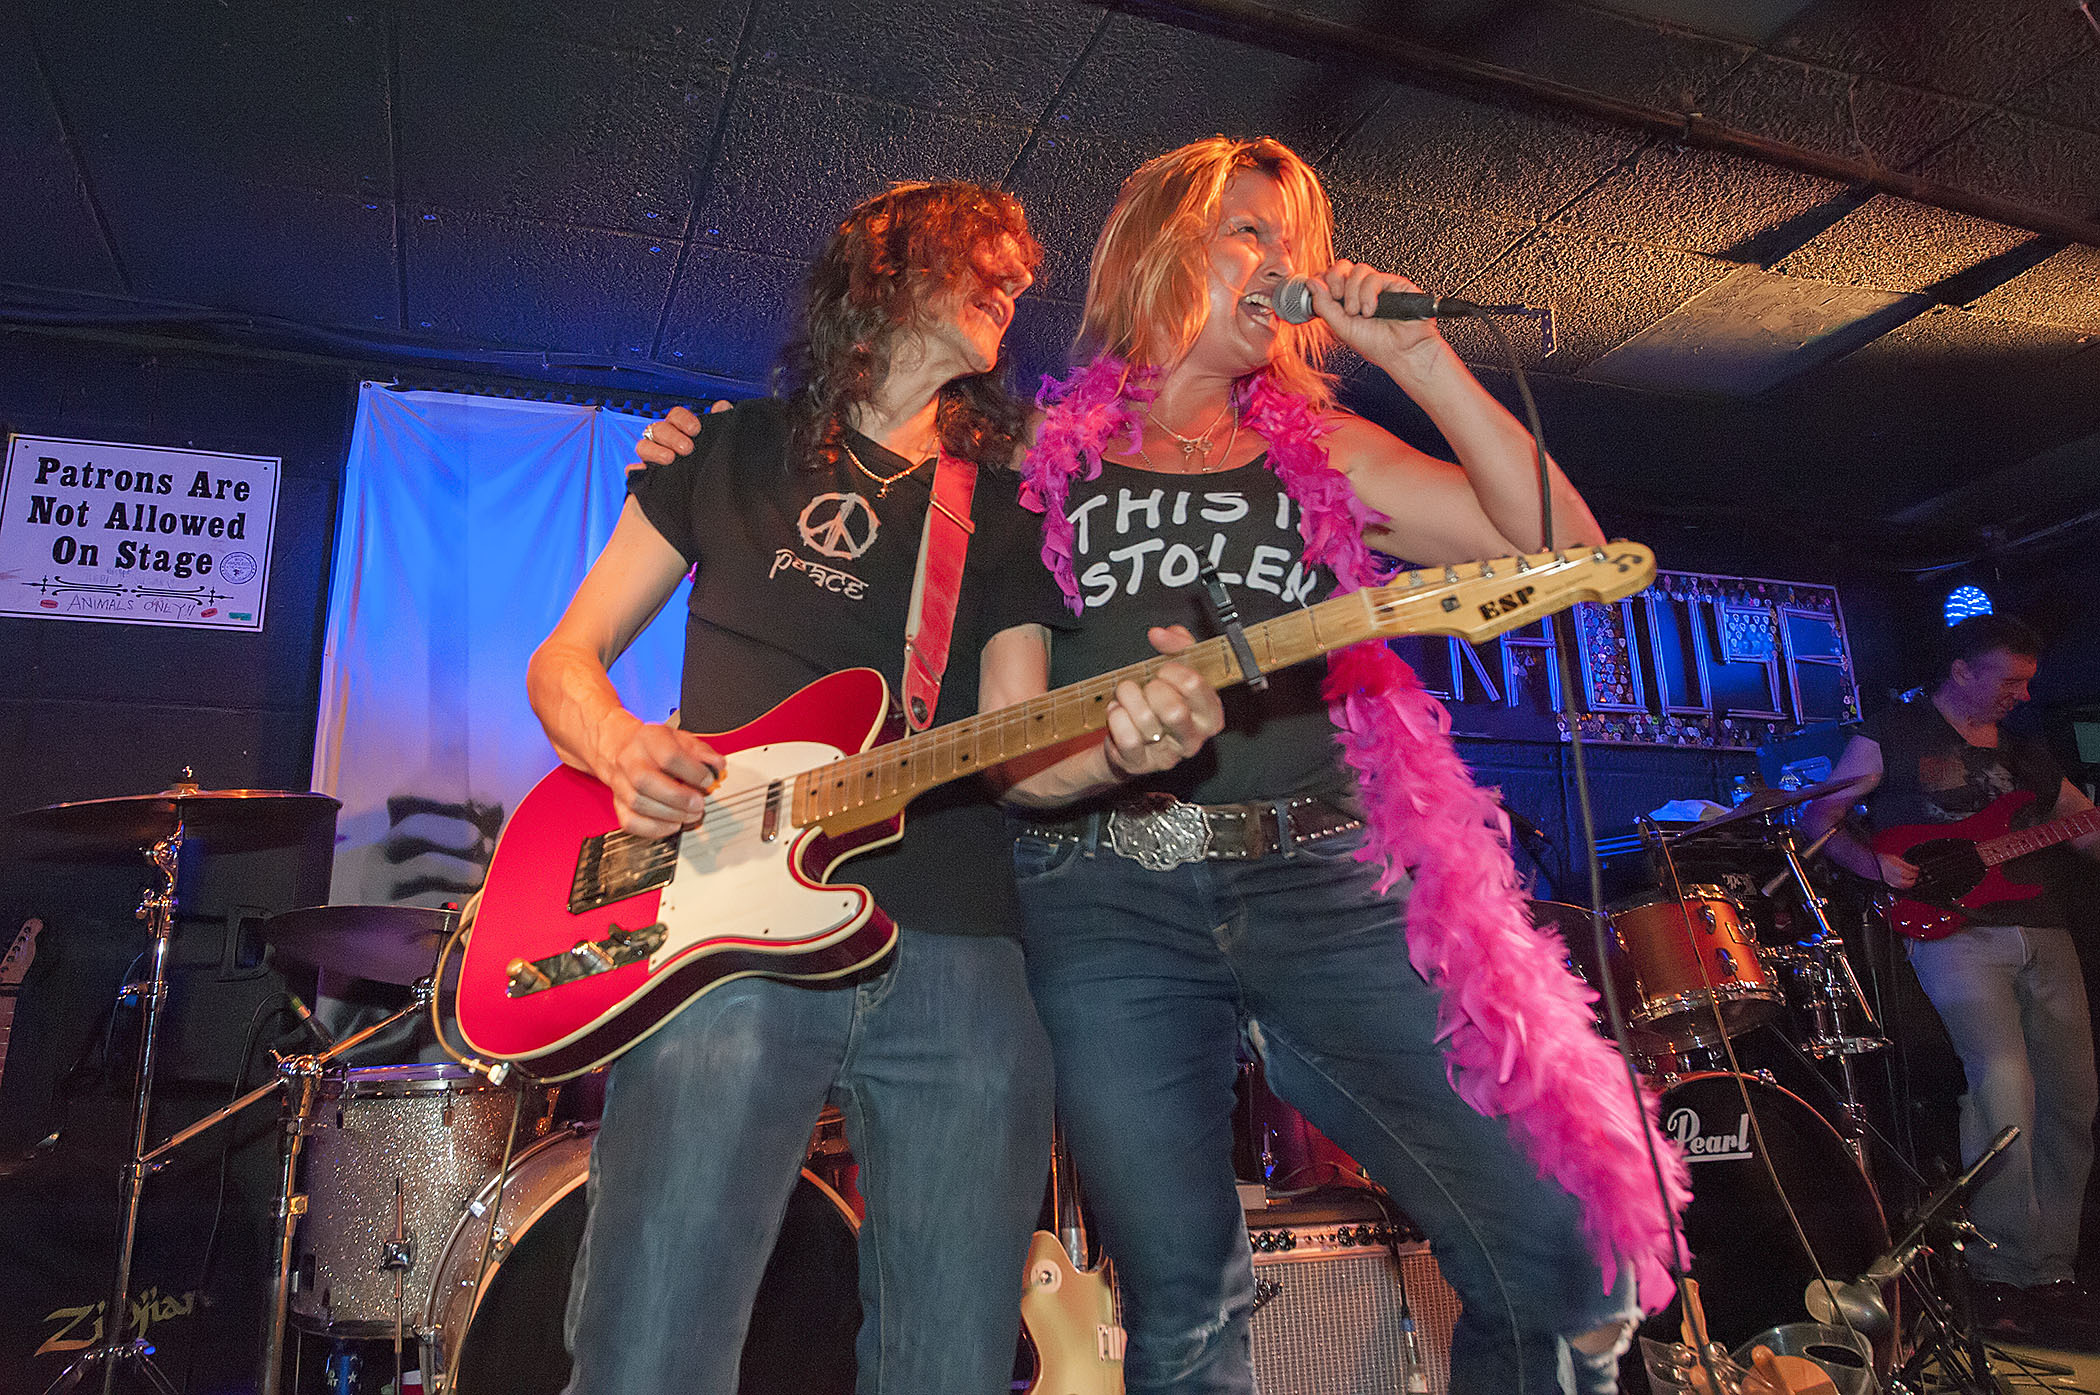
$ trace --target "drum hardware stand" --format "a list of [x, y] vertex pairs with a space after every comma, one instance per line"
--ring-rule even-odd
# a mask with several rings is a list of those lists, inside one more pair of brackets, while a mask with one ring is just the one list
[[[413, 1000], [394, 1013], [325, 1048], [321, 1053], [278, 1056], [276, 1077], [219, 1110], [192, 1123], [140, 1158], [140, 1167], [165, 1165], [158, 1160], [194, 1137], [270, 1095], [282, 1092], [280, 1115], [280, 1179], [275, 1212], [276, 1223], [274, 1263], [258, 1388], [260, 1395], [280, 1395], [295, 1220], [306, 1211], [307, 1197], [296, 1192], [296, 1168], [306, 1133], [310, 1131], [321, 1078], [327, 1064], [414, 1013], [427, 1009], [435, 993], [434, 979], [425, 977], [412, 986]], [[174, 1395], [173, 1387], [161, 1382], [161, 1389]], [[55, 1384], [45, 1395], [54, 1395], [61, 1387]]]
[[[1818, 894], [1808, 876], [1794, 828], [1788, 825], [1777, 830], [1776, 841], [1785, 859], [1787, 871], [1766, 886], [1765, 893], [1770, 896], [1782, 881], [1793, 880], [1817, 930], [1805, 947], [1815, 975], [1814, 1032], [1808, 1043], [1810, 1055], [1836, 1057], [1842, 1082], [1841, 1131], [1861, 1170], [1872, 1180], [1865, 1142], [1869, 1128], [1853, 1058], [1890, 1045], [1878, 1035], [1879, 1025], [1853, 971], [1842, 942], [1827, 917], [1828, 899]], [[1844, 1034], [1841, 1007], [1847, 1003], [1858, 1013], [1868, 1035], [1853, 1038]], [[1808, 849], [1810, 853], [1831, 835], [1827, 833]]]
[[152, 1156], [146, 1152], [161, 1020], [168, 993], [167, 971], [173, 937], [181, 849], [185, 829], [178, 809], [176, 827], [146, 853], [164, 880], [161, 889], [146, 889], [134, 915], [147, 923], [152, 940], [148, 978], [122, 986], [118, 998], [135, 997], [140, 1001], [141, 1018], [131, 1151], [123, 1172], [118, 1256], [103, 1338], [68, 1365], [47, 1388], [45, 1395], [58, 1395], [77, 1386], [93, 1366], [101, 1365], [103, 1395], [114, 1395], [119, 1366], [129, 1366], [158, 1391], [176, 1395], [175, 1388], [150, 1358], [153, 1348], [142, 1336], [123, 1341], [123, 1330], [129, 1319], [130, 1284], [143, 1188]]

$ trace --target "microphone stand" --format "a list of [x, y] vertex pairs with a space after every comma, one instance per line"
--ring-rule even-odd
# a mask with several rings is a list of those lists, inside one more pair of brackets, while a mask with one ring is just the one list
[[[1946, 1303], [1914, 1274], [1907, 1276], [1930, 1333], [1890, 1379], [1891, 1395], [1913, 1395], [1929, 1388], [1953, 1390], [1958, 1395], [2009, 1395], [2010, 1388], [1991, 1368], [1984, 1338], [1979, 1328], [1964, 1254], [1970, 1238], [1992, 1247], [1955, 1209], [1979, 1176], [2020, 1134], [2011, 1125], [1999, 1133], [1976, 1161], [1924, 1203], [1909, 1230], [1861, 1278], [1869, 1285], [1906, 1275], [1918, 1257], [1934, 1245], [1943, 1251]], [[1935, 1365], [1943, 1383], [1927, 1386], [1924, 1373]]]

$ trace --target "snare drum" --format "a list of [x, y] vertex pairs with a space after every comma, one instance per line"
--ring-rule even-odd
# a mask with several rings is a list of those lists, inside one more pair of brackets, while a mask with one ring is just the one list
[[[1769, 976], [1756, 941], [1736, 900], [1720, 887], [1686, 885], [1682, 902], [1657, 890], [1610, 916], [1617, 944], [1632, 967], [1636, 1004], [1627, 1017], [1674, 1048], [1712, 1045], [1764, 1021], [1782, 1007], [1782, 993]], [[1716, 1005], [1723, 1028], [1716, 1030]]]
[[[441, 1240], [454, 1228], [470, 1197], [499, 1167], [516, 1105], [513, 1090], [497, 1087], [463, 1067], [447, 1063], [354, 1068], [325, 1076], [305, 1145], [305, 1192], [309, 1202], [295, 1244], [291, 1317], [304, 1328], [343, 1337], [391, 1335], [397, 1321], [411, 1329], [436, 1265]], [[529, 1100], [522, 1121], [535, 1117]]]
[[[445, 1240], [422, 1316], [425, 1373], [450, 1372], [448, 1395], [556, 1395], [568, 1382], [572, 1366], [563, 1339], [565, 1313], [574, 1264], [584, 1229], [592, 1126], [581, 1126], [545, 1140], [518, 1157], [503, 1191], [498, 1229], [483, 1282], [476, 1287], [497, 1188], [492, 1178]], [[856, 1218], [837, 1193], [806, 1169], [792, 1194], [777, 1244], [760, 1285], [742, 1357], [738, 1395], [851, 1395], [855, 1382], [854, 1344], [860, 1322]]]

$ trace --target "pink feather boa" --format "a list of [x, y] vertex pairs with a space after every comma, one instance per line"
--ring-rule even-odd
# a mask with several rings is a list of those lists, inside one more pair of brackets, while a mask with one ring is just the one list
[[[1568, 971], [1558, 936], [1534, 927], [1509, 854], [1507, 821], [1492, 794], [1476, 786], [1450, 740], [1450, 715], [1387, 644], [1372, 641], [1332, 653], [1325, 688], [1343, 757], [1359, 779], [1371, 835], [1359, 859], [1380, 864], [1379, 891], [1412, 872], [1406, 931], [1411, 964], [1442, 993], [1438, 1028], [1455, 1090], [1482, 1116], [1505, 1118], [1530, 1161], [1580, 1202], [1585, 1234], [1609, 1289], [1623, 1263], [1633, 1267], [1643, 1308], [1657, 1311], [1672, 1297], [1671, 1228], [1656, 1198], [1647, 1145], [1657, 1149], [1672, 1212], [1680, 1212], [1691, 1197], [1683, 1157], [1656, 1129], [1656, 1097], [1646, 1090], [1636, 1112], [1617, 1051], [1593, 1030], [1595, 993]], [[1143, 437], [1134, 404], [1149, 401], [1155, 390], [1119, 360], [1104, 355], [1059, 382], [1046, 378], [1037, 403], [1047, 410], [1023, 469], [1022, 502], [1044, 516], [1042, 554], [1076, 615], [1082, 613], [1067, 500], [1074, 474], [1096, 479], [1109, 446], [1138, 447]], [[1332, 570], [1340, 594], [1380, 582], [1384, 574], [1362, 535], [1380, 517], [1361, 502], [1320, 441], [1327, 428], [1306, 401], [1277, 389], [1264, 376], [1236, 393], [1242, 424], [1268, 441], [1268, 463], [1299, 507], [1306, 559]]]

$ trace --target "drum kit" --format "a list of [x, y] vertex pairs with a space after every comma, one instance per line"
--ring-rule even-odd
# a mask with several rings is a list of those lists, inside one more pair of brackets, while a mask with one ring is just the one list
[[[170, 997], [169, 966], [185, 850], [250, 851], [296, 846], [337, 809], [335, 800], [307, 792], [200, 789], [186, 769], [181, 780], [154, 795], [53, 804], [0, 821], [16, 852], [39, 858], [147, 859], [159, 875], [138, 906], [151, 938], [142, 976], [121, 990], [141, 1010], [109, 1313], [132, 1312], [133, 1267], [148, 1179], [178, 1150], [250, 1108], [274, 1101], [279, 1142], [270, 1289], [254, 1382], [261, 1395], [357, 1395], [370, 1390], [554, 1395], [568, 1380], [562, 1316], [582, 1228], [598, 1079], [546, 1087], [475, 1059], [354, 1066], [345, 1059], [398, 1024], [442, 1006], [446, 958], [461, 918], [459, 910], [385, 906], [321, 906], [283, 912], [260, 923], [272, 960], [411, 990], [408, 1005], [336, 1041], [295, 995], [289, 1002], [317, 1043], [312, 1053], [277, 1054], [273, 1079], [154, 1143], [149, 1136]], [[759, 1297], [743, 1359], [745, 1392], [849, 1392], [859, 1316], [854, 1173], [836, 1110], [820, 1119]], [[177, 1386], [154, 1362], [154, 1344], [119, 1322], [83, 1351], [49, 1384], [48, 1395], [96, 1384], [106, 1393], [141, 1385], [173, 1395]]]
[[[155, 1144], [148, 1137], [184, 846], [195, 840], [214, 850], [284, 847], [333, 814], [335, 801], [307, 792], [202, 789], [185, 777], [154, 795], [47, 805], [4, 822], [17, 844], [142, 855], [160, 874], [137, 908], [152, 941], [143, 977], [122, 990], [140, 1006], [140, 1026], [110, 1312], [130, 1312], [133, 1255], [146, 1180], [175, 1150], [252, 1106], [275, 1100], [279, 1141], [271, 1284], [256, 1381], [262, 1395], [373, 1391], [553, 1395], [568, 1378], [561, 1319], [582, 1231], [595, 1108], [574, 1105], [596, 1080], [552, 1088], [458, 1053], [451, 1061], [351, 1066], [345, 1056], [408, 1017], [436, 1011], [461, 912], [407, 907], [323, 906], [278, 913], [261, 924], [272, 955], [319, 971], [408, 987], [407, 1006], [336, 1041], [292, 998], [320, 1049], [278, 1056], [273, 1079]], [[1887, 1046], [1779, 811], [1838, 790], [1759, 792], [1730, 813], [1691, 828], [1646, 832], [1664, 884], [1619, 903], [1607, 916], [1556, 902], [1533, 902], [1536, 922], [1563, 935], [1573, 970], [1618, 1001], [1634, 1061], [1661, 1089], [1661, 1122], [1692, 1164], [1693, 1195], [1683, 1229], [1713, 1336], [1734, 1342], [1799, 1323], [1804, 1291], [1826, 1285], [1822, 1314], [1872, 1342], [1877, 1373], [1893, 1365], [1895, 1284], [1855, 1285], [1888, 1249], [1889, 1229], [1866, 1160], [1868, 1126], [1853, 1062]], [[745, 1392], [851, 1390], [857, 1305], [855, 1178], [836, 1115], [820, 1120], [757, 1304], [743, 1362]], [[1763, 1024], [1782, 1028], [1799, 1056], [1838, 1066], [1834, 1123], [1767, 1075], [1741, 1070], [1731, 1039]], [[107, 1394], [123, 1372], [173, 1395], [145, 1340], [118, 1324], [57, 1376], [49, 1395], [96, 1377]], [[1277, 1138], [1293, 1158], [1348, 1164], [1263, 1118], [1243, 1128], [1257, 1176], [1275, 1178]], [[1810, 928], [1792, 944], [1766, 943], [1781, 923]]]
[[[1659, 885], [1618, 901], [1605, 915], [1557, 902], [1533, 902], [1534, 923], [1561, 934], [1571, 969], [1620, 1009], [1629, 1056], [1660, 1093], [1659, 1121], [1687, 1158], [1693, 1195], [1681, 1222], [1700, 1319], [1719, 1359], [1730, 1345], [1746, 1367], [1751, 1348], [1805, 1345], [1839, 1390], [1923, 1390], [1920, 1372], [1935, 1360], [1956, 1390], [1972, 1389], [1962, 1373], [1986, 1370], [1957, 1263], [1941, 1271], [1941, 1292], [1917, 1274], [1911, 1287], [1925, 1337], [1897, 1369], [1898, 1280], [1924, 1252], [1920, 1224], [1895, 1248], [1866, 1146], [1875, 1133], [1862, 1097], [1858, 1060], [1890, 1046], [1804, 864], [1821, 843], [1800, 847], [1786, 811], [1854, 787], [1834, 781], [1795, 790], [1755, 790], [1733, 809], [1695, 825], [1670, 827], [1643, 820], [1642, 839]], [[1703, 1389], [1714, 1369], [1688, 1379], [1696, 1353], [1672, 1340], [1685, 1316], [1675, 1304], [1640, 1328], [1646, 1362], [1630, 1356], [1621, 1377], [1631, 1389]], [[1745, 1070], [1735, 1039], [1765, 1026], [1827, 1098], [1821, 1110], [1782, 1086], [1769, 1070]], [[1935, 1241], [1950, 1251], [1975, 1238], [1947, 1202], [1973, 1180], [1973, 1168], [1919, 1208], [1936, 1219]], [[1883, 1157], [1917, 1182], [1923, 1180], [1891, 1144]]]

